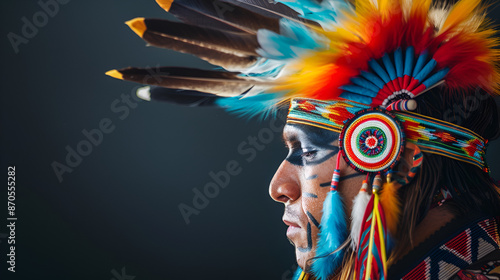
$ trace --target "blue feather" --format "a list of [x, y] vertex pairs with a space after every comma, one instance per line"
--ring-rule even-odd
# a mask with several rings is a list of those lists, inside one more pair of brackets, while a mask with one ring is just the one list
[[346, 99], [360, 103], [365, 104], [371, 104], [372, 100], [372, 98], [362, 95], [361, 95], [354, 93], [345, 91], [341, 93], [340, 97]]
[[408, 47], [406, 51], [406, 53], [404, 65], [404, 75], [410, 76], [412, 75], [413, 65], [414, 51], [414, 47]]
[[414, 77], [420, 72], [424, 65], [428, 55], [427, 51], [423, 51], [418, 58], [414, 69], [413, 72], [413, 77]]
[[449, 71], [449, 68], [445, 68], [437, 72], [426, 80], [427, 81], [422, 82], [426, 87], [427, 88], [428, 88], [434, 85], [440, 81], [446, 76]]
[[327, 280], [341, 264], [345, 250], [340, 250], [334, 254], [330, 254], [334, 251], [345, 241], [348, 232], [346, 222], [344, 207], [340, 194], [336, 191], [330, 191], [327, 196], [323, 206], [323, 213], [322, 217], [318, 243], [316, 251], [317, 258], [312, 265], [312, 270], [315, 276], [320, 280]]
[[363, 78], [358, 76], [359, 77], [351, 78], [350, 80], [353, 84], [366, 88], [374, 92], [378, 92], [379, 90], [380, 89], [369, 81]]
[[391, 80], [389, 76], [386, 71], [382, 68], [378, 62], [373, 59], [368, 62], [370, 66], [377, 75], [383, 80], [385, 84], [389, 83]]
[[394, 60], [396, 68], [397, 76], [398, 77], [403, 77], [403, 73], [404, 63], [402, 54], [402, 50], [401, 48], [397, 48], [394, 54]]
[[318, 49], [327, 47], [328, 41], [323, 37], [301, 24], [287, 19], [280, 19], [280, 25], [281, 35], [265, 29], [260, 29], [257, 34], [257, 38], [261, 48], [256, 51], [260, 56], [277, 60], [285, 60], [299, 57], [304, 51]]
[[374, 74], [370, 72], [365, 71], [361, 71], [361, 76], [362, 76], [366, 79], [374, 84], [380, 89], [382, 89], [383, 88], [385, 84], [379, 77]]
[[432, 58], [414, 78], [422, 82], [436, 66], [437, 64], [436, 60], [433, 59]]
[[346, 9], [350, 6], [344, 1], [335, 1], [327, 0], [323, 1], [307, 0], [295, 1], [297, 0], [277, 0], [277, 2], [281, 2], [294, 10], [300, 14], [303, 18], [314, 21], [320, 24], [323, 28], [327, 29], [331, 29], [336, 21], [337, 15], [339, 9]]
[[267, 94], [263, 94], [265, 93], [249, 97], [240, 97], [242, 96], [232, 97], [220, 98], [215, 101], [215, 104], [226, 109], [229, 112], [237, 115], [241, 117], [250, 119], [251, 118], [258, 117], [262, 120], [270, 116], [274, 117], [277, 110], [276, 106], [277, 102], [281, 99], [283, 95], [279, 93]]
[[391, 81], [397, 78], [397, 76], [396, 71], [392, 62], [389, 55], [387, 54], [385, 54], [382, 59], [384, 64], [385, 68], [387, 71], [391, 80]]
[[303, 271], [300, 267], [298, 267], [294, 274], [293, 278], [291, 279], [295, 280], [299, 280], [301, 275]]
[[362, 87], [355, 85], [343, 85], [345, 86], [341, 86], [340, 89], [357, 94], [364, 96], [372, 97], [372, 98], [376, 96], [378, 91], [373, 91], [368, 88]]

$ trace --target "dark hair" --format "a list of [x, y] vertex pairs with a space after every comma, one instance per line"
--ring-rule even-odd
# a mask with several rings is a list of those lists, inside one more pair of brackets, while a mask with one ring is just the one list
[[[447, 208], [456, 217], [461, 217], [470, 212], [491, 213], [500, 213], [500, 198], [497, 186], [490, 177], [488, 173], [470, 164], [439, 155], [424, 153], [424, 159], [419, 174], [411, 183], [401, 188], [399, 193], [403, 206], [400, 226], [400, 230], [397, 235], [398, 245], [391, 256], [391, 260], [396, 260], [413, 248], [412, 234], [417, 226], [427, 214], [430, 209], [435, 194], [445, 185], [454, 198], [449, 202], [445, 203]], [[414, 99], [418, 102], [417, 113], [456, 124], [474, 131], [486, 139], [492, 140], [499, 136], [500, 131], [497, 107], [493, 98], [486, 92], [482, 90], [465, 90], [452, 92], [440, 86]]]

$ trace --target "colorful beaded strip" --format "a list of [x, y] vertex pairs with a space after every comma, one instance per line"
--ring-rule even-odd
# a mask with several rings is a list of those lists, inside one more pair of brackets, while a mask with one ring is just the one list
[[[472, 164], [487, 172], [489, 171], [485, 163], [486, 141], [476, 133], [470, 130], [454, 124], [408, 111], [393, 111], [393, 113], [401, 124], [405, 135], [406, 141], [412, 142], [418, 145], [421, 151], [444, 156], [454, 159]], [[359, 112], [370, 108], [369, 106], [351, 101], [323, 101], [311, 99], [298, 99], [292, 99], [290, 106], [287, 123], [304, 124], [313, 126], [333, 131], [340, 133], [346, 122], [352, 118]]]

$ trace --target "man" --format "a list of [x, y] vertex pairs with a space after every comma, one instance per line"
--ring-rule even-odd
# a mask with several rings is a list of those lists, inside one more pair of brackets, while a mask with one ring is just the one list
[[237, 0], [214, 1], [188, 1], [156, 0], [160, 6], [184, 23], [138, 18], [126, 23], [149, 44], [196, 55], [229, 71], [210, 71], [171, 67], [151, 69], [131, 68], [107, 72], [112, 77], [159, 86], [138, 91], [139, 97], [196, 106], [215, 105], [249, 116], [269, 113], [272, 108], [289, 105], [289, 113], [283, 135], [289, 153], [272, 180], [269, 191], [272, 198], [285, 204], [284, 223], [289, 226], [287, 236], [294, 245], [299, 266], [296, 279], [435, 279], [497, 277], [500, 264], [500, 240], [498, 227], [500, 208], [498, 188], [490, 179], [485, 160], [486, 143], [499, 134], [498, 113], [491, 96], [497, 92], [500, 80], [495, 32], [488, 27], [483, 8], [477, 0], [462, 0], [451, 6], [432, 6], [430, 1], [360, 0], [353, 5], [345, 2], [323, 1], [278, 2]]

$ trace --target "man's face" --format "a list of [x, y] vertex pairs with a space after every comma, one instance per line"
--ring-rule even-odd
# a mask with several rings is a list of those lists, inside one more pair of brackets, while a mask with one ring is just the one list
[[[306, 125], [286, 124], [283, 134], [285, 144], [289, 151], [287, 157], [282, 163], [274, 175], [269, 188], [270, 195], [274, 200], [284, 203], [285, 209], [283, 220], [288, 227], [287, 236], [295, 247], [297, 261], [300, 267], [307, 270], [312, 263], [306, 263], [308, 259], [314, 257], [322, 214], [323, 203], [329, 190], [339, 150], [338, 145], [338, 133]], [[340, 164], [340, 184], [338, 190], [343, 198], [346, 212], [346, 217], [350, 217], [353, 199], [359, 191], [364, 175], [351, 169], [342, 158]]]

